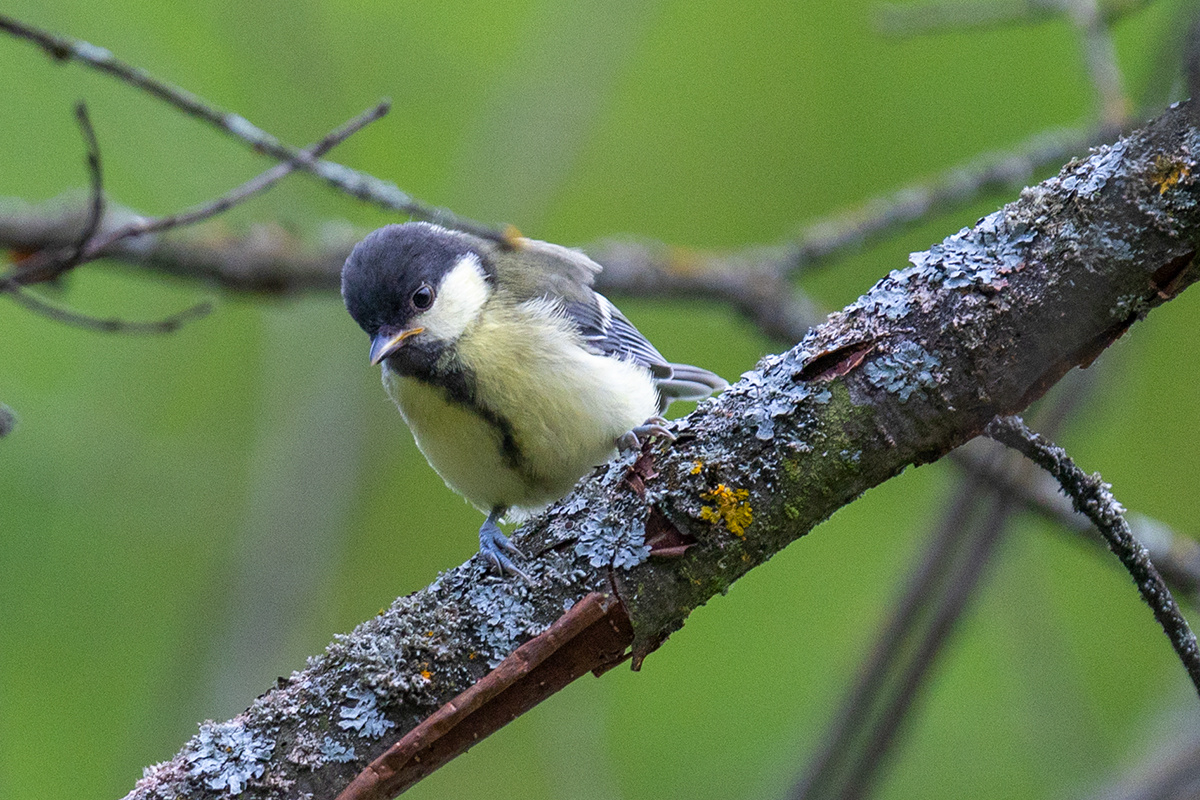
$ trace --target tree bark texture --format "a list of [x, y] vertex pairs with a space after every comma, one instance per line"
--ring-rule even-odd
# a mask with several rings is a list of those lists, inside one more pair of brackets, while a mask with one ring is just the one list
[[334, 797], [377, 756], [344, 797], [390, 797], [584, 671], [606, 669], [631, 654], [635, 669], [699, 606], [856, 497], [913, 465], [932, 461], [980, 433], [993, 416], [1020, 412], [1074, 366], [1085, 366], [1138, 319], [1198, 279], [1194, 258], [1200, 239], [1200, 184], [1195, 179], [1200, 140], [1185, 103], [1112, 146], [1101, 148], [999, 210], [921, 254], [818, 327], [787, 353], [766, 357], [734, 386], [677, 423], [678, 442], [656, 443], [600, 467], [570, 495], [517, 533], [534, 586], [489, 576], [477, 558], [451, 571], [345, 636], [230, 722], [205, 724], [172, 760], [151, 768], [128, 797]]

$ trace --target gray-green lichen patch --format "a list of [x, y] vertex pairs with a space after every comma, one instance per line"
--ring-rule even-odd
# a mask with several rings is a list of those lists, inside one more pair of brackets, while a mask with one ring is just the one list
[[223, 724], [207, 721], [200, 726], [199, 734], [190, 741], [184, 755], [189, 776], [213, 790], [226, 791], [231, 795], [239, 795], [250, 780], [262, 777], [275, 745], [273, 738], [247, 728], [239, 717]]
[[1084, 161], [1075, 161], [1065, 167], [1056, 178], [1063, 191], [1074, 194], [1078, 197], [1086, 197], [1094, 194], [1103, 189], [1109, 179], [1120, 172], [1126, 155], [1127, 141], [1122, 140], [1110, 145], [1103, 145], [1092, 150], [1092, 156]]
[[919, 275], [932, 286], [942, 285], [950, 289], [1002, 289], [1004, 276], [1018, 269], [1027, 257], [1028, 247], [1037, 236], [1037, 231], [1022, 220], [1009, 218], [1003, 208], [979, 220], [974, 228], [965, 228], [923, 252], [910, 254], [910, 261], [915, 269], [910, 275]]
[[326, 762], [345, 763], [355, 760], [356, 756], [354, 748], [345, 746], [335, 741], [327, 735], [322, 739], [321, 748], [321, 755]]
[[884, 352], [867, 363], [863, 371], [867, 381], [876, 387], [896, 395], [902, 403], [907, 402], [914, 392], [935, 387], [939, 381], [938, 370], [941, 364], [938, 358], [924, 349], [920, 344], [910, 341], [903, 341], [889, 352]]
[[449, 644], [439, 632], [452, 629], [460, 614], [455, 604], [426, 604], [420, 594], [397, 599], [387, 612], [364, 623], [351, 635], [337, 637], [326, 654], [353, 667], [359, 680], [367, 688], [386, 695], [392, 700], [424, 702], [432, 702], [435, 698], [429, 682], [422, 674], [427, 665], [454, 662], [461, 648], [459, 644]]
[[867, 293], [846, 308], [845, 312], [863, 311], [872, 315], [882, 317], [892, 322], [905, 318], [914, 308], [911, 291], [907, 284], [914, 268], [907, 268], [903, 270], [894, 270], [882, 279]]
[[1006, 286], [1006, 276], [1021, 268], [1038, 231], [1024, 217], [1010, 214], [1011, 208], [1005, 208], [984, 217], [972, 228], [965, 228], [925, 251], [909, 254], [910, 267], [894, 270], [877, 283], [871, 290], [846, 308], [844, 314], [864, 313], [893, 323], [918, 310], [925, 310], [923, 301], [940, 288], [994, 292]]
[[525, 600], [529, 590], [522, 582], [498, 581], [480, 585], [470, 600], [481, 618], [476, 632], [485, 645], [488, 667], [495, 668], [517, 647], [521, 639], [540, 633], [543, 627], [534, 623], [534, 608]]
[[645, 543], [645, 523], [643, 516], [618, 521], [607, 517], [599, 522], [587, 519], [577, 528], [578, 538], [575, 548], [576, 554], [587, 559], [591, 566], [598, 568], [610, 565], [616, 568], [628, 569], [643, 562], [649, 557], [650, 549]]
[[785, 420], [790, 431], [797, 430], [798, 414], [801, 410], [828, 403], [832, 396], [825, 383], [815, 384], [796, 378], [805, 363], [817, 354], [806, 348], [803, 341], [797, 348], [785, 354], [764, 357], [754, 369], [742, 374], [740, 381], [722, 395], [729, 401], [745, 399], [747, 408], [740, 414], [744, 424], [757, 439], [765, 442], [773, 440]]
[[[557, 520], [575, 542], [573, 553], [594, 568], [611, 567], [626, 570], [642, 563], [649, 557], [650, 549], [645, 543], [645, 520], [650, 510], [644, 498], [631, 491], [620, 490], [599, 504], [608, 506], [606, 513], [599, 519], [583, 513], [588, 506], [590, 493], [578, 492], [569, 497], [556, 511]], [[640, 453], [632, 451], [618, 456], [601, 468], [603, 475], [599, 483], [603, 486], [619, 486], [623, 476], [629, 476]]]
[[352, 730], [364, 737], [375, 739], [381, 738], [390, 728], [395, 727], [395, 723], [385, 717], [378, 706], [378, 698], [373, 690], [357, 687], [350, 687], [345, 692], [346, 700], [353, 705], [344, 705], [339, 708], [337, 725], [344, 730]]
[[315, 770], [329, 763], [349, 763], [357, 758], [355, 748], [341, 743], [324, 733], [300, 729], [295, 738], [295, 742], [287, 756], [288, 761]]

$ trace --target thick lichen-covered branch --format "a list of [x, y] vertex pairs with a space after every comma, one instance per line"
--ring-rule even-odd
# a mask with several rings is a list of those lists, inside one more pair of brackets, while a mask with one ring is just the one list
[[[767, 357], [730, 389], [676, 424], [677, 441], [620, 457], [581, 482], [576, 491], [516, 534], [535, 585], [496, 579], [473, 559], [343, 637], [229, 723], [210, 723], [170, 761], [149, 769], [131, 798], [244, 796], [256, 798], [335, 795], [370, 762], [497, 667], [522, 680], [506, 659], [524, 643], [544, 632], [582, 600], [603, 609], [612, 630], [626, 630], [635, 668], [699, 606], [869, 488], [913, 465], [932, 461], [978, 434], [993, 417], [1022, 410], [1072, 367], [1088, 364], [1129, 326], [1200, 277], [1193, 259], [1200, 242], [1200, 184], [1195, 179], [1200, 136], [1188, 123], [1187, 108], [1173, 108], [1146, 128], [1063, 169], [1057, 177], [1022, 192], [1020, 199], [911, 259], [784, 354]], [[486, 703], [476, 713], [454, 718], [460, 743], [486, 734], [509, 718]], [[611, 652], [570, 660], [572, 670], [612, 665]], [[586, 637], [534, 640], [565, 655]], [[402, 788], [406, 779], [380, 767], [376, 776]]]

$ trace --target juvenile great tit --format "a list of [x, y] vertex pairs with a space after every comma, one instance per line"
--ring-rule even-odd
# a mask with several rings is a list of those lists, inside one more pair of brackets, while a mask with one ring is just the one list
[[609, 459], [617, 448], [640, 446], [639, 436], [672, 438], [661, 415], [673, 400], [699, 400], [728, 386], [719, 376], [698, 367], [669, 363], [608, 299], [590, 288], [601, 267], [579, 251], [517, 236], [500, 243], [426, 223], [393, 224], [372, 232], [353, 249], [342, 270], [341, 287], [347, 311], [370, 337], [370, 364], [382, 364], [383, 384], [410, 428], [419, 449], [447, 485], [488, 516], [479, 531], [480, 552], [495, 571], [525, 577], [509, 557], [521, 555], [496, 524], [510, 510], [528, 514], [566, 495], [583, 474]]

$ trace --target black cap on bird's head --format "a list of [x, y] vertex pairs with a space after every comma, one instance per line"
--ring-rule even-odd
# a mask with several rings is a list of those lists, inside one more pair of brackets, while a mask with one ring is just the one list
[[386, 226], [373, 232], [356, 245], [342, 268], [341, 285], [343, 298], [348, 312], [372, 339], [370, 355], [372, 365], [390, 358], [395, 366], [402, 366], [395, 357], [402, 350], [432, 352], [414, 352], [399, 361], [425, 361], [434, 356], [444, 343], [417, 336], [427, 329], [421, 324], [437, 301], [444, 279], [469, 256], [482, 273], [486, 268], [471, 236], [426, 223], [407, 223]]

